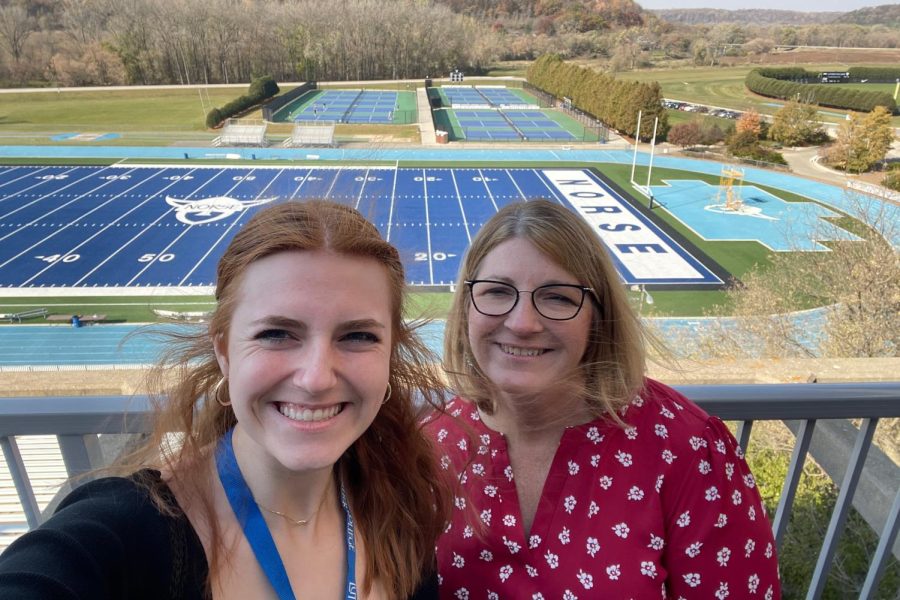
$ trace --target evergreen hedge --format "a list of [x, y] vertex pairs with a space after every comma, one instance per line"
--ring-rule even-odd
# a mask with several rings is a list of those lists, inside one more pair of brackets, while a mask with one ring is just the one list
[[[891, 94], [886, 92], [858, 90], [843, 87], [839, 84], [803, 83], [807, 81], [818, 81], [820, 74], [796, 67], [786, 68], [762, 68], [752, 70], [745, 79], [745, 86], [756, 94], [787, 100], [798, 98], [802, 101], [828, 107], [865, 112], [870, 112], [877, 106], [883, 106], [893, 113], [897, 113], [897, 104]], [[872, 69], [887, 72], [900, 71], [900, 69]]]
[[849, 70], [851, 80], [858, 81], [865, 79], [871, 82], [890, 83], [896, 82], [900, 77], [900, 68], [894, 67], [851, 67]]
[[210, 110], [206, 118], [206, 126], [211, 129], [216, 127], [229, 118], [263, 102], [279, 93], [279, 87], [272, 76], [263, 76], [255, 79], [250, 83], [248, 93], [226, 103], [223, 107]]
[[622, 134], [634, 137], [636, 132], [638, 111], [642, 111], [641, 138], [646, 141], [652, 137], [654, 118], [659, 117], [657, 140], [665, 139], [668, 129], [667, 114], [662, 104], [662, 93], [658, 82], [646, 83], [617, 80], [611, 75], [563, 61], [558, 54], [546, 54], [531, 64], [527, 72], [527, 81], [536, 87], [558, 98], [566, 97], [572, 100], [573, 105]]

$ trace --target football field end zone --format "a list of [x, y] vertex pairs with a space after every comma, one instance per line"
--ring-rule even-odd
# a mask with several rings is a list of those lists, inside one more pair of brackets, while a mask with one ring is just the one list
[[[736, 278], [702, 250], [648, 207], [605, 174], [600, 166], [594, 164], [587, 170], [603, 184], [616, 203], [627, 208], [636, 219], [619, 220], [613, 222], [606, 218], [610, 213], [600, 213], [601, 216], [584, 214], [595, 198], [604, 198], [594, 195], [601, 192], [590, 191], [586, 197], [567, 198], [576, 210], [593, 226], [605, 226], [607, 233], [601, 234], [620, 272], [624, 266], [621, 255], [615, 251], [614, 244], [652, 245], [658, 242], [651, 237], [644, 237], [648, 232], [643, 229], [631, 229], [637, 239], [610, 239], [612, 227], [626, 230], [626, 224], [636, 228], [649, 223], [653, 229], [662, 233], [662, 255], [674, 255], [685, 260], [675, 260], [676, 268], [694, 270], [699, 274], [696, 281], [678, 283], [659, 278], [636, 281], [625, 281], [626, 285], [639, 284], [652, 291], [708, 291], [721, 290], [731, 286]], [[601, 202], [607, 211], [611, 206], [609, 202]], [[638, 265], [638, 268], [645, 269], [647, 265]], [[659, 272], [652, 265], [650, 271]], [[656, 249], [651, 249], [657, 257]]]

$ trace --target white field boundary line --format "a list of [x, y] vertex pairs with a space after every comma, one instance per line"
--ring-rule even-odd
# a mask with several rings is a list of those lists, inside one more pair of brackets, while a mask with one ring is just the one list
[[107, 370], [116, 371], [121, 371], [144, 370], [152, 367], [155, 365], [138, 363], [134, 364], [123, 363], [101, 364], [96, 364], [53, 365], [0, 365], [0, 373], [46, 372], [89, 371], [103, 371]]

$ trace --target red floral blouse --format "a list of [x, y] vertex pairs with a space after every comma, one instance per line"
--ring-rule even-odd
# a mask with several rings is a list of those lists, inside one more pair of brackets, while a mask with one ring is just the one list
[[718, 418], [711, 417], [685, 397], [659, 382], [648, 379], [644, 390], [622, 413], [626, 429], [601, 419], [566, 429], [551, 466], [528, 538], [524, 536], [515, 485], [504, 436], [484, 426], [474, 405], [457, 397], [450, 403], [448, 413], [433, 420], [427, 429], [440, 445], [442, 467], [459, 477], [466, 492], [455, 499], [454, 517], [437, 545], [441, 598], [459, 600], [570, 600], [596, 598], [772, 599], [781, 597], [773, 535], [755, 483], [736, 440]]

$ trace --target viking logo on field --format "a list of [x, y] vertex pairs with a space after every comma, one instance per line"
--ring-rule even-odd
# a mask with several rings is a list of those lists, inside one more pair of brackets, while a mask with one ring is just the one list
[[165, 201], [176, 210], [176, 219], [188, 225], [196, 225], [209, 223], [225, 219], [234, 214], [253, 207], [269, 203], [277, 199], [273, 197], [246, 201], [239, 200], [225, 196], [221, 196], [194, 200], [180, 199], [167, 196]]

